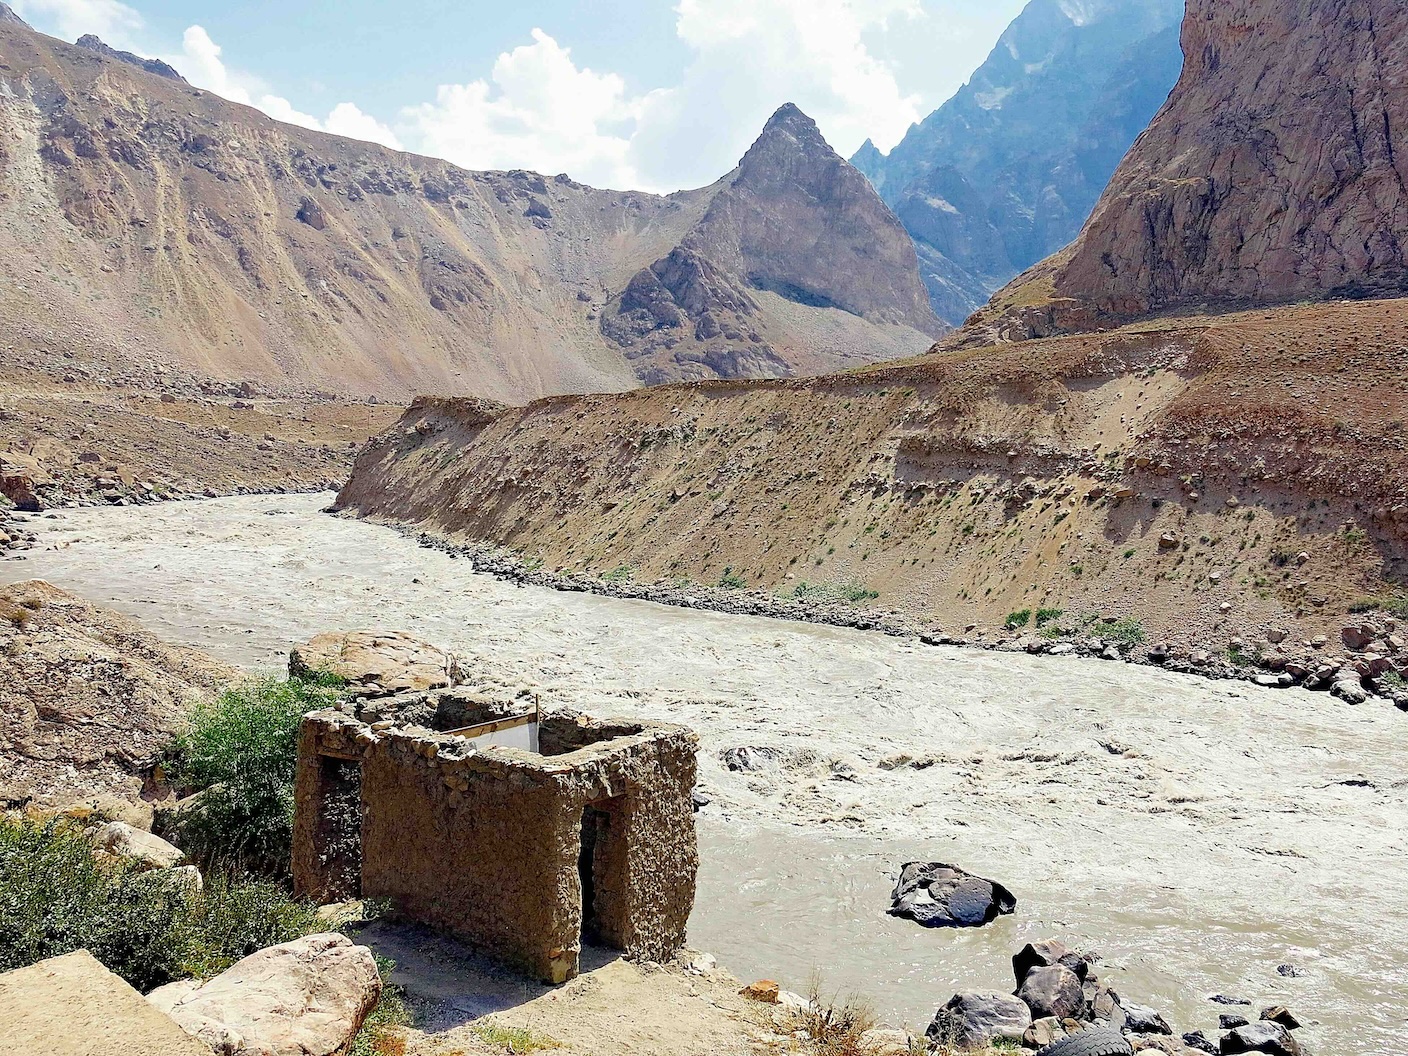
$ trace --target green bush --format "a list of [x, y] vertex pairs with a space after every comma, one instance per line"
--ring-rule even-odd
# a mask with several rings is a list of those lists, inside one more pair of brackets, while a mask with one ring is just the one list
[[202, 792], [197, 806], [182, 813], [174, 839], [185, 851], [206, 868], [221, 867], [268, 876], [283, 876], [289, 869], [293, 810], [293, 787], [299, 724], [304, 713], [336, 704], [341, 695], [339, 679], [321, 676], [313, 679], [257, 680], [229, 689], [211, 702], [198, 705], [192, 713], [188, 729], [175, 740], [167, 757], [175, 782], [186, 790]]
[[1026, 626], [1030, 623], [1032, 616], [1032, 610], [1028, 609], [1023, 609], [1009, 614], [1006, 618], [1005, 625], [1008, 630], [1015, 630]]
[[258, 949], [324, 930], [313, 905], [291, 900], [279, 885], [265, 881], [239, 881], [218, 874], [207, 878], [203, 892], [163, 871], [141, 872], [131, 863], [97, 861], [88, 838], [76, 823], [59, 819], [45, 822], [0, 818], [0, 972], [80, 949], [88, 949], [99, 961], [143, 993], [180, 978], [211, 976]]
[[1043, 628], [1048, 624], [1058, 620], [1064, 615], [1064, 611], [1058, 608], [1042, 608], [1037, 610], [1036, 615], [1036, 627]]
[[1123, 650], [1133, 649], [1146, 641], [1147, 637], [1141, 623], [1137, 620], [1129, 618], [1125, 618], [1108, 625], [1104, 629], [1102, 633], [1105, 638], [1110, 640]]
[[720, 588], [732, 590], [745, 590], [748, 586], [747, 580], [740, 575], [734, 572], [733, 567], [725, 567], [718, 584]]
[[796, 586], [791, 595], [798, 600], [813, 601], [829, 604], [857, 605], [879, 598], [879, 593], [870, 589], [862, 582], [856, 579], [823, 583], [811, 583], [804, 580]]

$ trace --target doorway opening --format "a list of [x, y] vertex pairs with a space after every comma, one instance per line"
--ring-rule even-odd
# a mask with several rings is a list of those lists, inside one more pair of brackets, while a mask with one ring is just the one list
[[584, 945], [622, 948], [625, 865], [623, 802], [619, 797], [590, 803], [583, 809], [578, 870], [582, 894], [582, 941]]

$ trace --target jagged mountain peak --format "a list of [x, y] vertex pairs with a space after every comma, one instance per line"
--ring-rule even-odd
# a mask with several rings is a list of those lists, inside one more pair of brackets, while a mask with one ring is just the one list
[[751, 161], [763, 155], [790, 155], [821, 159], [840, 158], [826, 140], [815, 121], [794, 104], [789, 102], [780, 107], [768, 120], [760, 134], [740, 161], [739, 171], [747, 170]]
[[919, 123], [886, 155], [864, 146], [851, 161], [868, 176], [916, 242], [923, 276], [936, 312], [949, 323], [960, 323], [1006, 281], [1073, 239], [1121, 157], [1167, 96], [1182, 67], [1177, 32], [1184, 0], [1032, 0], [1009, 25], [980, 68], [950, 100]]
[[0, 1], [0, 25], [5, 24], [10, 24], [23, 26], [29, 28], [27, 23], [16, 14], [11, 7]]
[[126, 51], [119, 50], [111, 47], [95, 34], [89, 33], [78, 38], [76, 45], [109, 59], [126, 63], [137, 67], [147, 72], [166, 79], [187, 83], [182, 75], [174, 68], [161, 60], [148, 58]]

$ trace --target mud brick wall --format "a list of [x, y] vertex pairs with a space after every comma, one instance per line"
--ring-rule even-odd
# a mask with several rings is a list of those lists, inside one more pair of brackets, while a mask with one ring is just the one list
[[696, 738], [686, 729], [595, 722], [566, 712], [545, 717], [540, 735], [548, 757], [501, 746], [476, 751], [464, 739], [418, 727], [377, 731], [349, 716], [329, 711], [308, 715], [301, 732], [295, 827], [294, 875], [298, 891], [318, 897], [347, 897], [345, 848], [352, 844], [328, 816], [346, 794], [345, 767], [326, 760], [360, 759], [361, 833], [360, 896], [390, 899], [398, 915], [441, 927], [537, 977], [558, 983], [577, 974], [583, 927], [583, 889], [578, 866], [587, 807], [597, 836], [590, 874], [600, 940], [636, 958], [665, 959], [683, 945], [698, 864], [691, 797], [696, 775]]

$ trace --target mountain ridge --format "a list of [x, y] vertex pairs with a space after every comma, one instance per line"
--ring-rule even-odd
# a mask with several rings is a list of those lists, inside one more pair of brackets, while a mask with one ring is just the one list
[[[553, 392], [624, 389], [645, 380], [815, 371], [921, 351], [939, 330], [936, 322], [914, 327], [796, 303], [772, 292], [749, 290], [770, 355], [752, 356], [757, 342], [724, 332], [698, 339], [712, 355], [666, 357], [638, 369], [603, 327], [602, 312], [650, 262], [666, 258], [702, 219], [727, 182], [665, 196], [592, 189], [569, 178], [517, 171], [482, 172], [275, 122], [257, 111], [102, 53], [55, 40], [8, 21], [0, 30], [0, 218], [0, 316], [14, 347], [51, 371], [156, 388], [156, 368], [269, 387], [402, 399], [421, 391], [471, 393], [513, 401]], [[889, 228], [855, 233], [858, 240], [892, 237]], [[920, 289], [917, 272], [890, 281]], [[889, 217], [877, 195], [873, 217]], [[747, 275], [728, 279], [747, 288]]]

